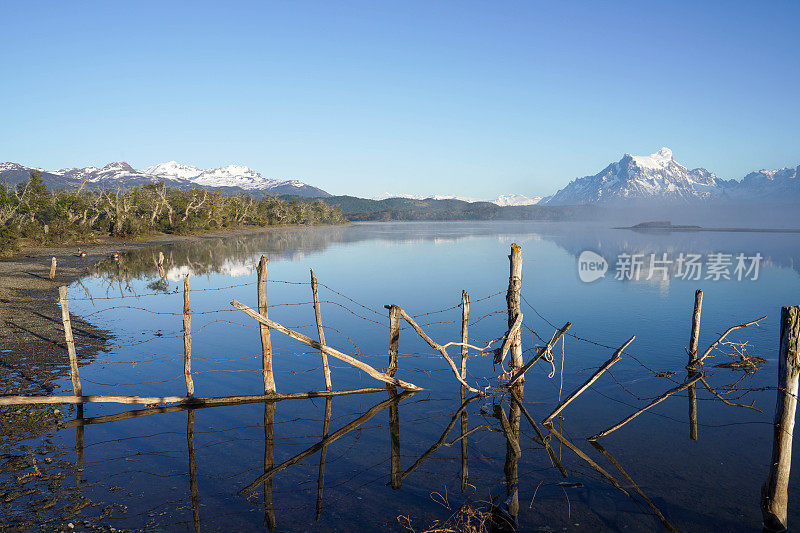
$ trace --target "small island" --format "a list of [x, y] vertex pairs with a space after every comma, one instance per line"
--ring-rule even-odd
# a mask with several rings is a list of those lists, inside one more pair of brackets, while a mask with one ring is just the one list
[[788, 228], [784, 229], [766, 228], [710, 228], [694, 225], [674, 225], [669, 221], [646, 221], [627, 227], [615, 227], [611, 229], [625, 229], [640, 232], [743, 232], [766, 233], [800, 233], [800, 229], [794, 229]]

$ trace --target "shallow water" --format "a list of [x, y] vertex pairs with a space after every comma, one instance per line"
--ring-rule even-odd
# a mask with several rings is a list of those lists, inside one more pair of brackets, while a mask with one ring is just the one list
[[[493, 393], [462, 408], [460, 389], [445, 361], [405, 326], [400, 333], [399, 377], [425, 389], [392, 405], [386, 393], [337, 397], [330, 401], [329, 435], [378, 406], [370, 418], [326, 446], [321, 504], [319, 496], [320, 450], [272, 476], [272, 505], [261, 482], [253, 493], [239, 494], [264, 472], [271, 425], [274, 429], [274, 466], [317, 444], [322, 437], [327, 400], [292, 400], [170, 412], [55, 431], [50, 436], [70, 474], [66, 481], [92, 502], [118, 506], [99, 522], [123, 529], [150, 526], [166, 530], [259, 530], [275, 524], [277, 530], [403, 529], [406, 516], [417, 529], [448, 518], [464, 501], [510, 504], [517, 489], [519, 531], [588, 530], [650, 531], [662, 527], [628, 480], [585, 441], [683, 380], [695, 288], [704, 289], [700, 350], [729, 326], [768, 315], [760, 325], [735, 332], [730, 338], [748, 343], [746, 352], [768, 360], [755, 374], [712, 368], [708, 381], [717, 388], [743, 378], [737, 388], [765, 389], [776, 384], [779, 307], [796, 304], [800, 293], [800, 236], [787, 234], [643, 233], [564, 223], [376, 223], [334, 227], [278, 230], [267, 234], [212, 240], [124, 254], [119, 271], [110, 260], [70, 288], [70, 310], [115, 335], [106, 352], [80, 368], [84, 394], [183, 395], [182, 280], [188, 273], [192, 314], [192, 368], [196, 396], [256, 394], [262, 392], [259, 329], [254, 321], [228, 304], [234, 299], [256, 307], [255, 263], [262, 254], [269, 256], [269, 318], [316, 338], [308, 268], [318, 276], [327, 344], [380, 368], [387, 366], [387, 304], [401, 305], [440, 343], [460, 340], [462, 288], [471, 295], [471, 343], [482, 346], [504, 334], [509, 244], [523, 246], [524, 359], [568, 320], [574, 325], [556, 349], [553, 364], [541, 361], [527, 375], [523, 403], [537, 422], [633, 334], [637, 336], [621, 360], [563, 412], [555, 427], [615, 477], [634, 498], [625, 495], [554, 438], [550, 441], [569, 474], [564, 480], [524, 417], [519, 424], [521, 456], [515, 462], [493, 408], [500, 403], [508, 415], [508, 397], [495, 389], [501, 369], [492, 365], [491, 354], [468, 359], [469, 384]], [[701, 387], [698, 393], [699, 440], [689, 440], [687, 392], [676, 394], [601, 441], [644, 493], [679, 531], [751, 530], [760, 527], [759, 490], [768, 472], [775, 390], [754, 390], [738, 400], [764, 412], [725, 405]], [[614, 259], [621, 253], [676, 257], [678, 253], [763, 255], [757, 279], [727, 280], [679, 280], [675, 267], [639, 280], [616, 280]], [[323, 389], [319, 352], [273, 331], [275, 379], [279, 393]], [[612, 264], [604, 278], [585, 284], [578, 276], [578, 256], [586, 249], [600, 254]], [[392, 454], [389, 418], [399, 416], [399, 465], [403, 473], [438, 442], [444, 443], [391, 488]], [[349, 389], [383, 385], [332, 358], [334, 389]], [[85, 419], [143, 407], [93, 403], [84, 408]], [[166, 255], [167, 279], [159, 283], [153, 260], [160, 250]], [[462, 484], [462, 431], [476, 429], [465, 438], [469, 478]], [[800, 515], [800, 491], [790, 489], [790, 521]], [[707, 367], [731, 360], [719, 352]], [[97, 516], [100, 506], [84, 508], [83, 516]], [[64, 409], [64, 419], [76, 418], [75, 408]], [[22, 444], [36, 448], [42, 440], [30, 439]], [[458, 363], [459, 347], [448, 348]], [[60, 390], [72, 387], [66, 375]]]

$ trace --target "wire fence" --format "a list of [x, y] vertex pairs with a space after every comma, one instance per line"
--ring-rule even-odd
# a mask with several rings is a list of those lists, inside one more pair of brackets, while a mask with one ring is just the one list
[[[458, 325], [470, 331], [467, 341], [474, 346], [487, 346], [485, 350], [467, 349], [469, 363], [462, 377], [472, 383], [480, 382], [493, 405], [492, 414], [481, 406], [477, 413], [466, 409], [469, 399], [454, 414], [449, 408], [435, 412], [416, 410], [417, 416], [402, 422], [407, 427], [418, 425], [440, 425], [449, 419], [442, 437], [429, 448], [404, 453], [393, 449], [392, 454], [361, 467], [353, 474], [325, 484], [326, 506], [333, 507], [350, 498], [364, 488], [389, 479], [394, 483], [413, 473], [418, 478], [451, 480], [454, 468], [448, 467], [456, 450], [461, 449], [463, 462], [468, 452], [473, 461], [494, 463], [506, 461], [503, 475], [472, 475], [471, 483], [479, 485], [505, 483], [510, 487], [519, 485], [518, 459], [522, 455], [537, 454], [550, 460], [526, 467], [526, 472], [545, 473], [554, 487], [558, 483], [559, 465], [574, 448], [568, 442], [576, 439], [564, 426], [565, 417], [559, 415], [543, 434], [532, 418], [529, 425], [520, 423], [531, 402], [516, 403], [502, 387], [511, 378], [501, 362], [497, 367], [489, 362], [496, 354], [500, 344], [524, 331], [534, 342], [524, 344], [519, 353], [525, 361], [542, 360], [536, 371], [557, 391], [556, 402], [561, 403], [563, 397], [565, 360], [569, 360], [565, 337], [582, 345], [618, 352], [646, 372], [648, 378], [679, 386], [686, 383], [692, 373], [683, 365], [662, 369], [652, 368], [632, 351], [587, 338], [574, 330], [564, 331], [559, 342], [552, 342], [560, 328], [539, 311], [520, 293], [521, 302], [539, 318], [534, 327], [523, 321], [518, 334], [511, 327], [500, 336], [488, 332], [503, 325], [511, 315], [510, 304], [495, 301], [509, 292], [502, 290], [471, 300], [470, 304], [482, 311], [468, 319], [448, 316], [464, 309], [461, 303], [411, 315], [419, 328], [427, 328], [436, 335], [456, 335]], [[274, 450], [276, 445], [291, 448], [325, 449], [331, 436], [343, 430], [350, 442], [340, 441], [336, 454], [325, 458], [321, 467], [337, 468], [337, 463], [349, 463], [363, 432], [398, 431], [397, 423], [376, 423], [371, 412], [395, 409], [404, 396], [394, 399], [390, 398], [367, 411], [351, 411], [326, 417], [325, 424], [338, 429], [317, 436], [306, 431], [308, 424], [323, 421], [306, 417], [274, 418], [261, 424], [246, 424], [217, 429], [194, 429], [193, 405], [180, 406], [191, 413], [187, 431], [162, 431], [83, 443], [83, 425], [101, 421], [84, 420], [82, 413], [73, 421], [76, 428], [76, 469], [103, 471], [113, 467], [106, 479], [108, 483], [140, 476], [162, 479], [189, 478], [194, 492], [199, 482], [223, 484], [250, 482], [258, 487], [243, 494], [250, 505], [260, 498], [269, 498], [263, 504], [263, 512], [272, 513], [306, 509], [310, 506], [275, 505], [274, 501], [289, 496], [321, 494], [321, 489], [311, 480], [291, 487], [275, 488], [271, 486], [272, 475], [286, 462], [250, 466], [221, 474], [212, 469], [198, 476], [196, 469], [169, 471], [157, 468], [141, 468], [134, 463], [156, 464], [186, 459], [187, 449], [181, 446], [139, 451], [134, 443], [148, 439], [172, 439], [190, 435], [188, 455], [191, 460], [198, 452], [208, 456], [231, 443], [229, 436], [236, 433], [235, 442], [240, 445], [264, 444]], [[118, 279], [121, 296], [110, 295], [107, 288], [104, 296], [92, 296], [84, 285], [85, 297], [70, 296], [70, 302], [87, 302], [96, 309], [81, 314], [81, 321], [139, 313], [164, 329], [135, 340], [125, 338], [127, 332], [115, 332], [116, 337], [104, 338], [105, 347], [79, 360], [85, 370], [79, 378], [92, 386], [114, 388], [172, 385], [186, 377], [186, 371], [178, 367], [187, 360], [187, 353], [163, 353], [187, 336], [177, 320], [187, 316], [200, 322], [190, 331], [196, 347], [212, 345], [221, 328], [246, 328], [255, 340], [264, 326], [256, 321], [245, 320], [240, 310], [229, 307], [185, 311], [177, 300], [182, 295], [188, 297], [210, 291], [234, 295], [242, 288], [250, 288], [255, 297], [258, 281], [213, 287], [179, 289], [137, 294], [131, 289], [127, 295]], [[271, 316], [280, 315], [283, 310], [317, 305], [325, 309], [325, 331], [333, 335], [327, 339], [348, 346], [347, 351], [360, 361], [370, 361], [383, 372], [389, 362], [389, 354], [361, 348], [356, 334], [347, 334], [337, 321], [336, 312], [347, 317], [353, 330], [368, 337], [378, 333], [388, 340], [391, 327], [390, 312], [372, 307], [325, 284], [318, 286], [328, 291], [327, 298], [269, 303], [265, 306]], [[253, 350], [246, 354], [229, 353], [214, 355], [202, 349], [191, 355], [191, 360], [205, 366], [190, 371], [199, 381], [222, 374], [252, 376], [248, 381], [257, 384], [264, 371], [259, 364], [264, 354]], [[632, 388], [639, 378], [625, 380], [602, 365], [582, 369], [579, 373], [607, 374], [611, 382], [602, 386], [592, 385], [591, 390], [610, 402], [643, 412], [638, 402], [653, 402], [664, 395], [644, 395]], [[399, 373], [429, 377], [450, 374], [451, 370], [443, 361], [443, 351], [433, 348], [413, 348], [395, 352]], [[756, 392], [771, 390], [776, 388], [746, 386], [754, 374], [745, 371], [735, 382], [712, 386], [705, 383], [710, 395], [695, 400], [710, 402], [725, 399], [729, 401], [741, 400]], [[37, 337], [67, 349], [70, 339], [53, 338], [53, 321], [28, 322], [24, 328], [11, 319], [0, 325], [0, 332], [12, 331]], [[195, 514], [193, 521], [197, 529], [199, 511], [196, 494], [170, 499], [126, 516], [142, 519], [158, 516], [162, 508], [182, 508]], [[616, 487], [618, 482], [594, 462], [575, 452], [582, 461], [570, 465], [569, 470], [583, 479]], [[283, 377], [322, 373], [325, 365], [308, 362], [302, 366], [284, 365], [273, 369], [282, 384]], [[320, 350], [315, 348], [289, 349], [282, 345], [273, 355], [288, 360], [292, 358], [319, 361]], [[174, 311], [129, 304], [130, 300], [162, 296], [176, 306]], [[36, 362], [40, 369], [64, 370], [70, 366], [66, 358], [49, 355]], [[692, 422], [652, 410], [648, 413], [682, 424], [710, 428], [734, 425]], [[506, 443], [505, 453], [487, 453], [490, 446], [476, 445], [484, 439]], [[283, 325], [294, 331], [308, 330], [313, 335], [320, 323], [299, 322]], [[647, 497], [633, 498], [642, 510], [663, 518]], [[267, 280], [267, 282], [310, 290], [312, 283], [287, 280]], [[203, 510], [204, 519], [212, 522], [237, 513], [248, 514], [244, 510], [211, 514]], [[204, 490], [203, 499], [230, 498], [230, 489], [216, 492]], [[396, 328], [406, 336], [415, 333], [411, 322]], [[156, 405], [130, 416], [162, 413]], [[419, 406], [434, 399], [412, 397], [405, 400]], [[352, 366], [335, 362], [329, 366], [338, 373]], [[449, 435], [455, 429], [459, 415], [463, 421], [459, 437]], [[90, 368], [110, 366], [113, 371], [93, 373]], [[211, 437], [215, 438], [196, 445], [193, 439]], [[396, 464], [410, 465], [405, 472], [396, 470]], [[737, 424], [769, 424], [765, 421], [745, 421]], [[677, 396], [692, 388], [685, 388], [667, 394]], [[451, 453], [436, 456], [437, 451], [450, 448]], [[272, 435], [260, 436], [253, 430], [262, 430]], [[154, 344], [153, 353], [140, 351]], [[497, 405], [509, 411], [498, 415]], [[84, 457], [85, 451], [94, 455], [90, 461]], [[473, 422], [468, 424], [465, 417], [468, 411]], [[121, 444], [132, 449], [116, 451]], [[366, 340], [370, 347], [377, 343], [373, 340]], [[185, 517], [176, 523], [189, 523]], [[18, 373], [17, 378], [25, 379], [24, 373]], [[149, 375], [137, 379], [139, 372]], [[79, 481], [75, 489], [80, 493], [81, 485]], [[235, 367], [245, 363], [252, 364], [247, 367]], [[302, 430], [292, 432], [300, 423]], [[111, 301], [121, 301], [113, 305], [106, 305]], [[687, 380], [680, 379], [681, 374], [687, 375]], [[39, 468], [33, 463], [31, 472]]]

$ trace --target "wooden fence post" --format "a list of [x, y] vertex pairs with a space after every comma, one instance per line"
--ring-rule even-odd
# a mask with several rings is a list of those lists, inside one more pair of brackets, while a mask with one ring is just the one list
[[699, 333], [703, 297], [703, 293], [701, 289], [697, 289], [695, 295], [694, 310], [692, 320], [692, 326], [689, 349], [689, 366], [693, 365], [696, 360], [698, 355]]
[[184, 353], [184, 371], [187, 393], [188, 397], [194, 397], [194, 386], [191, 374], [191, 318], [189, 304], [189, 274], [184, 278], [184, 295], [183, 318], [183, 331]]
[[74, 396], [78, 397], [82, 397], [81, 383], [80, 383], [76, 353], [74, 339], [71, 324], [68, 301], [68, 294], [66, 286], [60, 286], [59, 289], [60, 302], [65, 336], [65, 340], [67, 347], [70, 364], [70, 375], [73, 387]]
[[470, 303], [468, 293], [462, 289], [462, 339], [461, 354], [462, 358], [461, 363], [461, 375], [462, 379], [466, 379], [466, 369], [467, 365], [468, 349], [467, 345], [469, 341], [468, 335]]
[[[321, 320], [321, 312], [318, 291], [318, 282], [313, 270], [311, 268], [311, 284], [313, 299], [313, 303], [318, 334], [320, 345], [326, 345], [324, 332]], [[332, 390], [331, 375], [327, 354], [321, 350], [324, 377], [326, 390]]]
[[[467, 345], [469, 341], [468, 333], [469, 325], [470, 299], [467, 292], [462, 289], [462, 320], [461, 375], [462, 379], [466, 380], [467, 374], [467, 365], [468, 349]], [[461, 489], [462, 493], [466, 491], [469, 477], [468, 466], [468, 448], [466, 435], [468, 431], [468, 416], [465, 409], [461, 415]], [[460, 389], [462, 405], [466, 400], [466, 388], [462, 385]]]
[[791, 463], [792, 444], [800, 371], [800, 306], [783, 307], [781, 311], [777, 400], [774, 421], [773, 446], [770, 472], [768, 480], [763, 486], [761, 492], [761, 506], [765, 530], [772, 531], [785, 531], [787, 526], [788, 487]]
[[57, 263], [56, 257], [52, 257], [51, 262], [51, 264], [49, 274], [49, 280], [53, 280], [55, 276]]
[[[323, 503], [324, 476], [327, 452], [327, 444], [322, 447], [320, 455], [320, 461], [318, 473], [318, 483], [316, 509], [316, 520], [318, 521], [322, 511]], [[324, 440], [328, 437], [330, 421], [332, 414], [332, 398], [328, 397], [326, 400], [322, 438]]]
[[199, 495], [196, 456], [194, 441], [195, 409], [189, 409], [187, 412], [187, 442], [189, 461], [189, 470], [190, 494], [193, 511], [193, 516], [194, 532], [199, 533], [200, 529], [199, 502]]
[[[510, 272], [508, 288], [506, 297], [508, 310], [508, 326], [511, 330], [521, 312], [522, 259], [521, 250], [520, 246], [515, 243], [511, 245], [511, 254], [508, 256], [510, 261]], [[523, 361], [521, 337], [521, 330], [513, 334], [514, 336], [510, 349], [511, 355], [511, 369], [518, 369], [524, 365]], [[524, 376], [520, 378], [520, 381], [524, 381]]]
[[[265, 393], [269, 393], [276, 392], [272, 363], [272, 351], [270, 331], [269, 327], [261, 323], [260, 330], [262, 349], [262, 369]], [[258, 313], [265, 317], [268, 317], [267, 300], [267, 281], [268, 259], [262, 255], [257, 266], [258, 278]]]
[[389, 308], [390, 329], [389, 362], [386, 374], [389, 376], [394, 376], [398, 367], [399, 343], [399, 332], [400, 314], [398, 306], [392, 304]]
[[[275, 431], [274, 426], [275, 422], [276, 402], [266, 401], [264, 405], [265, 450], [264, 451], [264, 470], [265, 474], [273, 468], [274, 462], [275, 436]], [[264, 491], [264, 502], [265, 522], [270, 532], [273, 531], [277, 525], [274, 508], [273, 497], [273, 483], [271, 477], [264, 477], [263, 483]]]
[[[699, 333], [703, 294], [702, 289], [696, 289], [695, 298], [689, 349], [689, 361], [687, 367], [689, 369], [689, 377], [693, 377], [697, 373], [692, 370], [697, 360], [699, 339]], [[688, 390], [689, 404], [690, 439], [697, 442], [698, 436], [697, 397], [696, 390], [696, 385], [691, 385]]]
[[[400, 490], [402, 486], [399, 425], [400, 423], [399, 416], [399, 402], [392, 402], [389, 406], [390, 454], [390, 483], [393, 490]], [[396, 399], [398, 395], [396, 387], [388, 386], [389, 396], [392, 399]]]
[[163, 279], [166, 277], [166, 273], [164, 267], [164, 256], [163, 252], [159, 251], [157, 264], [157, 268], [160, 278]]

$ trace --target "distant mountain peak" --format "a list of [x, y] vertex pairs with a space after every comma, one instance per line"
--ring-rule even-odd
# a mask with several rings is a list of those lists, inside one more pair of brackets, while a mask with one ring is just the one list
[[714, 174], [703, 168], [690, 170], [675, 161], [672, 150], [665, 147], [648, 156], [637, 156], [626, 154], [618, 162], [610, 164], [598, 174], [576, 179], [555, 194], [546, 203], [553, 205], [582, 204], [599, 204], [610, 205], [634, 202], [648, 202], [685, 203], [701, 200], [709, 200], [722, 194], [723, 183]]
[[659, 169], [668, 167], [671, 163], [675, 163], [672, 151], [668, 147], [664, 147], [656, 152], [647, 156], [635, 156], [628, 154], [635, 163], [641, 167], [653, 169]]
[[127, 162], [113, 162], [109, 163], [102, 168], [102, 170], [115, 170], [131, 172], [136, 172]]
[[756, 171], [750, 173], [740, 180], [723, 180], [704, 168], [688, 169], [674, 160], [672, 151], [667, 148], [663, 148], [648, 156], [634, 156], [627, 154], [618, 162], [609, 165], [596, 175], [575, 179], [544, 202], [553, 205], [597, 204], [601, 205], [658, 204], [684, 204], [700, 202], [727, 202], [750, 203], [757, 201], [783, 203], [800, 202], [800, 167]]

